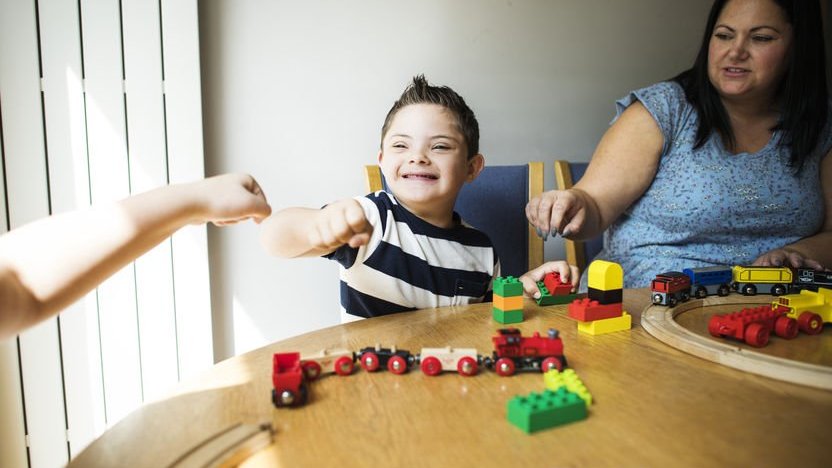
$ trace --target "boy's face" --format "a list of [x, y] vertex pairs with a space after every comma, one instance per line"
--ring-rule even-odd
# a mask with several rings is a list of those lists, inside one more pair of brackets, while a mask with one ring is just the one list
[[379, 163], [389, 188], [400, 202], [416, 215], [434, 224], [444, 227], [450, 227], [452, 211], [458, 193], [464, 183], [474, 180], [483, 167], [483, 156], [478, 154], [468, 160], [466, 141], [459, 129], [456, 117], [443, 106], [432, 104], [414, 104], [401, 108], [395, 116], [382, 142], [382, 150], [379, 154]]

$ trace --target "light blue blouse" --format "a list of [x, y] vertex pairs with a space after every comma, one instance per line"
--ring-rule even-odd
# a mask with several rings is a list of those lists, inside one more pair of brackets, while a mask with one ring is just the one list
[[[789, 147], [779, 144], [781, 133], [776, 131], [766, 146], [757, 153], [732, 154], [725, 149], [721, 138], [714, 133], [701, 148], [693, 149], [698, 123], [697, 113], [685, 98], [683, 89], [676, 82], [663, 82], [633, 92], [616, 102], [617, 118], [636, 99], [643, 104], [658, 124], [664, 137], [664, 144], [655, 179], [642, 197], [626, 210], [604, 235], [604, 248], [597, 257], [622, 264], [625, 276], [625, 287], [645, 287], [658, 273], [690, 267], [751, 264], [761, 253], [789, 244], [818, 232], [824, 220], [824, 205], [820, 180], [820, 161], [832, 148], [832, 114], [828, 120], [817, 149], [805, 162], [801, 172], [795, 175], [789, 165]], [[586, 275], [582, 275], [581, 290], [586, 290]]]

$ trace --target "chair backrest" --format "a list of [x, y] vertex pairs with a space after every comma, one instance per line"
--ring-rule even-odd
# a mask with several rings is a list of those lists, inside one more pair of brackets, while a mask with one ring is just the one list
[[[486, 233], [493, 243], [501, 262], [501, 274], [518, 276], [543, 263], [543, 241], [536, 234], [534, 228], [527, 222], [525, 214], [525, 206], [529, 199], [542, 193], [543, 187], [543, 162], [532, 162], [526, 165], [486, 166], [476, 180], [464, 186], [457, 199], [455, 209], [466, 223]], [[368, 193], [387, 188], [379, 167], [375, 165], [369, 165], [364, 167]]]
[[[565, 249], [568, 263], [575, 265], [584, 273], [587, 266], [603, 247], [603, 235], [584, 241], [576, 241], [564, 239]], [[555, 177], [558, 190], [565, 190], [572, 187], [585, 173], [588, 163], [571, 163], [567, 161], [557, 160], [555, 163]]]

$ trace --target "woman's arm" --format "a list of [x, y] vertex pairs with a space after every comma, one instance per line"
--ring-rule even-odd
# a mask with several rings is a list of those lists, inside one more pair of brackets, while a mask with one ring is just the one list
[[644, 106], [637, 101], [628, 107], [604, 135], [598, 145], [585, 174], [572, 189], [563, 191], [557, 190], [547, 192], [529, 202], [525, 211], [530, 222], [543, 233], [559, 233], [565, 237], [577, 239], [587, 239], [597, 236], [611, 224], [636, 200], [643, 194], [653, 181], [661, 154], [664, 138], [656, 122]]
[[805, 238], [784, 247], [767, 252], [756, 259], [753, 264], [763, 266], [777, 266], [806, 267], [818, 269], [832, 268], [832, 150], [821, 161], [820, 174], [824, 205], [824, 222], [821, 229], [817, 234]]
[[48, 217], [17, 228], [0, 237], [0, 340], [55, 314], [81, 297], [124, 266], [152, 248], [185, 225], [212, 222], [218, 225], [231, 224], [251, 218], [258, 222], [270, 214], [271, 210], [258, 184], [250, 175], [228, 174], [186, 184], [171, 185], [136, 195], [112, 204]]

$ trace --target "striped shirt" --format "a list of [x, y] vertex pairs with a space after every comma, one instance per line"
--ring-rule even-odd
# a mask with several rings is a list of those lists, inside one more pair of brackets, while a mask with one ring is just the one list
[[360, 317], [373, 317], [418, 309], [467, 304], [490, 300], [492, 280], [499, 274], [499, 262], [491, 242], [486, 234], [467, 225], [454, 212], [454, 227], [447, 229], [440, 228], [421, 219], [400, 205], [391, 193], [380, 191], [357, 199], [363, 208], [367, 219], [374, 228], [369, 244], [356, 248], [345, 245], [325, 256], [340, 263], [340, 288], [342, 320], [347, 321]]

